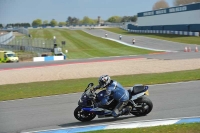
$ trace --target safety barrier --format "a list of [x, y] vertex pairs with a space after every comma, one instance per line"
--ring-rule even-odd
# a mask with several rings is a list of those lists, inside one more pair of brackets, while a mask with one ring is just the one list
[[27, 28], [20, 27], [18, 30], [18, 32], [28, 36], [29, 34], [29, 32]]
[[37, 62], [46, 61], [56, 61], [63, 60], [66, 58], [63, 56], [47, 56], [45, 57], [33, 57], [33, 62]]
[[14, 37], [13, 32], [10, 32], [6, 34], [0, 34], [0, 44], [6, 44], [10, 42], [11, 41], [13, 41], [11, 40], [15, 38], [15, 35]]
[[133, 30], [124, 28], [122, 29], [126, 30], [130, 32], [137, 33], [141, 33], [156, 34], [170, 34], [179, 35], [194, 36], [199, 36], [200, 35], [199, 32], [193, 32], [181, 31], [177, 31], [163, 30]]
[[199, 32], [194, 32], [180, 31], [176, 31], [162, 30], [128, 30], [129, 32], [140, 33], [146, 33], [161, 34], [174, 34], [179, 35], [194, 36], [199, 36]]

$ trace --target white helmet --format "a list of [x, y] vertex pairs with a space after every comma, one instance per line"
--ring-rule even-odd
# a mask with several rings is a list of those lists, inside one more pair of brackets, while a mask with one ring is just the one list
[[109, 84], [111, 80], [109, 76], [107, 75], [103, 75], [99, 77], [99, 84], [101, 88], [103, 88], [107, 86]]

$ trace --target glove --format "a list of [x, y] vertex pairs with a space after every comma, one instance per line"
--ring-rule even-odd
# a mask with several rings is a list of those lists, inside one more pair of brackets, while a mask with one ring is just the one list
[[93, 89], [94, 92], [97, 90], [95, 86]]
[[100, 89], [100, 86], [98, 85], [92, 89], [95, 91], [98, 89]]

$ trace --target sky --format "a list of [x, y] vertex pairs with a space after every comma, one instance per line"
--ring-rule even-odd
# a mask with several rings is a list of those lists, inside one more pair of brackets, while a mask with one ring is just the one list
[[[88, 17], [93, 19], [97, 19], [98, 16], [100, 16], [102, 20], [107, 20], [109, 17], [114, 16], [130, 16], [137, 15], [138, 12], [151, 11], [153, 6], [158, 0], [0, 0], [0, 24], [17, 23], [30, 23], [30, 24], [36, 19], [41, 19], [42, 21], [47, 20], [50, 22], [53, 18], [54, 19], [58, 22], [64, 22], [67, 20], [68, 16], [75, 17], [81, 19], [85, 16], [89, 16]], [[168, 6], [173, 6], [173, 0], [166, 0], [166, 2], [170, 5]]]

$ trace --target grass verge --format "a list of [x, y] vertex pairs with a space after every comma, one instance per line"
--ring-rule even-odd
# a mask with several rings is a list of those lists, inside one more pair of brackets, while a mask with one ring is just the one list
[[37, 30], [33, 29], [35, 30], [30, 30], [30, 34], [31, 34], [33, 38], [53, 39], [53, 36], [56, 36], [56, 41], [59, 46], [61, 46], [61, 41], [65, 41], [66, 45], [62, 47], [65, 52], [66, 48], [68, 50], [67, 57], [69, 59], [77, 59], [90, 58], [99, 57], [118, 56], [133, 55], [148, 54], [156, 52], [154, 51], [147, 50], [131, 47], [126, 46], [119, 43], [98, 37], [93, 36], [86, 33], [80, 30], [57, 29], [39, 29]]
[[[93, 82], [93, 83], [97, 84], [97, 78], [86, 78], [82, 79], [61, 80], [55, 81], [38, 82], [30, 83], [16, 84], [4, 85], [0, 85], [0, 101], [19, 99], [35, 97], [44, 96], [63, 94], [79, 92], [83, 92], [89, 82]], [[168, 83], [185, 81], [200, 80], [200, 69], [196, 69], [198, 70], [178, 71], [177, 72], [159, 73], [146, 74], [130, 75], [116, 76], [110, 77], [115, 80], [116, 80], [122, 84], [125, 87], [133, 86], [135, 84], [147, 84], [145, 85], [155, 84]]]
[[113, 32], [120, 34], [126, 35], [137, 36], [142, 36], [154, 38], [159, 39], [170, 41], [183, 43], [190, 44], [195, 44], [200, 45], [200, 37], [190, 36], [172, 35], [174, 34], [155, 34], [135, 33], [129, 32], [125, 30], [118, 28], [102, 28], [105, 30]]
[[163, 126], [159, 126], [143, 128], [124, 129], [108, 130], [95, 131], [89, 132], [87, 133], [199, 133], [200, 131], [200, 123], [190, 123], [188, 124], [178, 124]]

